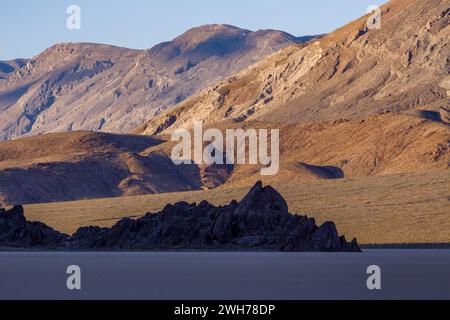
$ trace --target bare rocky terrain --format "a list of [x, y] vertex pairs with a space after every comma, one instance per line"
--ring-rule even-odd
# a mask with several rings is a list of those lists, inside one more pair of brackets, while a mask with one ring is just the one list
[[228, 206], [216, 207], [203, 200], [199, 205], [184, 202], [168, 205], [160, 212], [155, 214], [150, 213], [138, 220], [123, 219], [110, 229], [94, 227], [81, 228], [71, 237], [54, 230], [42, 223], [26, 221], [22, 206], [16, 206], [8, 211], [0, 208], [0, 247], [84, 250], [82, 249], [133, 250], [261, 250], [297, 252], [302, 251], [360, 252], [357, 241], [347, 242], [344, 236], [340, 237], [334, 223], [329, 221], [318, 227], [314, 219], [304, 216], [290, 214], [285, 199], [271, 186], [264, 187], [259, 181], [240, 202], [233, 200]]
[[17, 72], [18, 70], [26, 65], [28, 61], [27, 59], [15, 59], [17, 60], [5, 61], [0, 61], [0, 81], [6, 80], [7, 77], [13, 73]]
[[302, 123], [359, 119], [365, 119], [373, 115], [389, 111], [396, 114], [407, 113], [440, 122], [448, 122], [450, 78], [450, 48], [448, 42], [450, 35], [450, 10], [446, 1], [438, 0], [419, 1], [415, 0], [393, 0], [382, 7], [382, 26], [380, 30], [371, 30], [366, 27], [367, 15], [305, 46], [289, 46], [271, 56], [183, 102], [173, 110], [138, 128], [135, 132], [151, 134], [169, 133], [178, 128], [192, 128], [192, 120], [201, 120], [207, 123], [215, 123], [226, 120], [241, 123], [249, 120]]
[[125, 133], [210, 85], [247, 67], [253, 63], [289, 44], [305, 41], [310, 37], [298, 38], [280, 31], [264, 30], [253, 32], [226, 25], [209, 25], [192, 29], [172, 41], [160, 44], [148, 50], [135, 50], [105, 45], [82, 43], [75, 44], [69, 43], [56, 45], [28, 61], [9, 62], [0, 64], [0, 114], [0, 140], [6, 140], [23, 136], [54, 132], [66, 132], [82, 130]]
[[[363, 17], [325, 36], [300, 44], [296, 38], [276, 31], [250, 33], [228, 26], [211, 26], [191, 30], [179, 38], [146, 51], [138, 51], [101, 45], [79, 44], [57, 45], [0, 81], [0, 128], [7, 139], [24, 135], [29, 137], [0, 142], [0, 201], [9, 204], [32, 204], [130, 196], [125, 198], [54, 204], [60, 219], [54, 213], [46, 214], [52, 205], [31, 205], [33, 218], [40, 216], [73, 231], [65, 221], [80, 227], [96, 224], [110, 226], [115, 217], [141, 217], [145, 208], [133, 203], [144, 199], [133, 196], [153, 194], [149, 199], [166, 203], [167, 199], [183, 200], [186, 194], [173, 192], [217, 189], [214, 199], [222, 198], [224, 190], [242, 190], [261, 180], [267, 184], [296, 188], [302, 192], [300, 210], [305, 206], [318, 217], [332, 217], [350, 234], [355, 234], [366, 243], [448, 242], [448, 180], [450, 164], [450, 46], [450, 9], [444, 0], [393, 0], [382, 7], [382, 29], [369, 31], [365, 25], [368, 17]], [[202, 120], [205, 128], [280, 129], [280, 173], [274, 176], [261, 177], [259, 165], [174, 165], [169, 156], [175, 143], [169, 141], [171, 132], [180, 128], [192, 129], [193, 120]], [[224, 48], [217, 44], [229, 39], [254, 39], [261, 45]], [[440, 189], [423, 200], [424, 190]], [[293, 191], [287, 197], [299, 198], [299, 193]], [[206, 52], [211, 54], [204, 60], [197, 58]], [[202, 191], [202, 199], [208, 199], [209, 191]], [[95, 131], [112, 131], [122, 134], [102, 133]], [[115, 213], [105, 217], [104, 211]], [[262, 52], [255, 61], [255, 52]], [[390, 194], [402, 194], [391, 199]], [[353, 185], [351, 192], [343, 192]], [[120, 213], [112, 207], [124, 209]]]

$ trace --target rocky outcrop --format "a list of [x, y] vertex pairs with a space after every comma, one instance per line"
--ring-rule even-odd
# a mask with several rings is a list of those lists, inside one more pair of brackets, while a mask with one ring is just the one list
[[42, 223], [38, 222], [28, 222], [25, 217], [23, 207], [19, 206], [16, 206], [8, 211], [0, 208], [0, 247], [31, 248], [56, 248], [69, 239], [69, 236], [68, 236], [56, 231]]
[[264, 187], [259, 181], [240, 202], [233, 201], [227, 206], [217, 207], [205, 201], [197, 205], [184, 202], [166, 206], [161, 212], [154, 214], [150, 213], [138, 220], [124, 219], [111, 228], [87, 227], [81, 228], [71, 237], [62, 234], [41, 223], [27, 222], [23, 214], [23, 207], [17, 206], [10, 211], [0, 210], [0, 246], [78, 250], [234, 250], [303, 251], [360, 252], [356, 239], [349, 243], [344, 237], [339, 237], [335, 224], [328, 222], [318, 227], [313, 219], [306, 216], [293, 215], [288, 212], [288, 205], [281, 195], [270, 186]]
[[343, 237], [339, 237], [335, 224], [329, 221], [318, 228], [314, 220], [305, 216], [293, 215], [289, 213], [287, 203], [279, 193], [270, 186], [264, 188], [259, 181], [240, 202], [233, 201], [228, 206], [216, 207], [205, 200], [198, 205], [182, 202], [172, 205], [167, 205], [161, 212], [154, 214], [150, 213], [138, 220], [124, 219], [111, 228], [87, 227], [79, 229], [72, 237], [62, 234], [39, 222], [29, 222], [25, 219], [22, 207], [17, 206], [8, 211], [0, 209], [0, 246], [4, 247], [37, 248], [69, 250], [227, 250], [311, 251], [319, 251], [356, 252], [361, 251], [355, 239], [350, 243]]

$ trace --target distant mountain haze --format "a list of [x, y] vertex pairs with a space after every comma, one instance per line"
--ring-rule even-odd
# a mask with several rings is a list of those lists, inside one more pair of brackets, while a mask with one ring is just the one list
[[265, 30], [254, 32], [227, 25], [208, 25], [192, 29], [172, 41], [160, 44], [148, 50], [135, 50], [99, 44], [77, 43], [57, 44], [31, 60], [21, 63], [1, 62], [0, 67], [0, 110], [0, 140], [6, 140], [23, 136], [55, 132], [64, 132], [80, 130], [101, 131], [123, 133], [127, 132], [212, 84], [243, 69], [289, 44], [310, 40], [310, 37], [297, 38], [281, 31]]

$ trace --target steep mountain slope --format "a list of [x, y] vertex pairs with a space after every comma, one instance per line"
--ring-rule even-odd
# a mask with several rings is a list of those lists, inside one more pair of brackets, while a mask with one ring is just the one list
[[0, 61], [0, 81], [4, 80], [11, 74], [15, 72], [24, 66], [25, 66], [28, 61], [29, 60], [23, 59], [15, 59], [17, 60], [5, 61]]
[[[226, 25], [209, 25], [190, 30], [172, 41], [158, 45], [151, 49], [142, 51], [95, 44], [57, 44], [28, 62], [25, 67], [9, 75], [6, 80], [0, 82], [0, 140], [51, 132], [61, 132], [81, 130], [116, 132], [126, 132], [215, 82], [237, 72], [255, 62], [289, 44], [301, 41], [286, 33], [269, 30], [253, 32]], [[2, 69], [11, 70], [7, 67]]]
[[255, 119], [263, 121], [304, 122], [302, 123], [346, 119], [363, 119], [371, 115], [387, 111], [398, 113], [410, 111], [418, 115], [425, 115], [439, 121], [448, 121], [448, 112], [450, 85], [450, 45], [450, 9], [446, 0], [394, 0], [382, 7], [382, 29], [370, 30], [366, 28], [367, 15], [304, 47], [290, 46], [193, 97], [183, 102], [172, 111], [136, 129], [136, 133], [168, 133], [177, 128], [190, 128], [194, 119], [212, 123], [228, 119], [238, 122]]

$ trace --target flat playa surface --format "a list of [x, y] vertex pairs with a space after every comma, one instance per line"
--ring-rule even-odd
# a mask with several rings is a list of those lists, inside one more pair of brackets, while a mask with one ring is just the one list
[[[239, 300], [358, 299], [450, 299], [450, 250], [367, 250], [360, 254], [322, 253], [208, 253], [191, 252], [117, 253], [93, 253], [0, 252], [0, 300], [7, 299], [146, 299], [159, 300], [164, 299], [187, 300]], [[67, 275], [66, 270], [69, 265], [78, 265], [81, 269], [81, 291], [68, 291], [66, 285]], [[370, 291], [367, 287], [367, 267], [377, 264], [381, 269], [381, 291]]]

